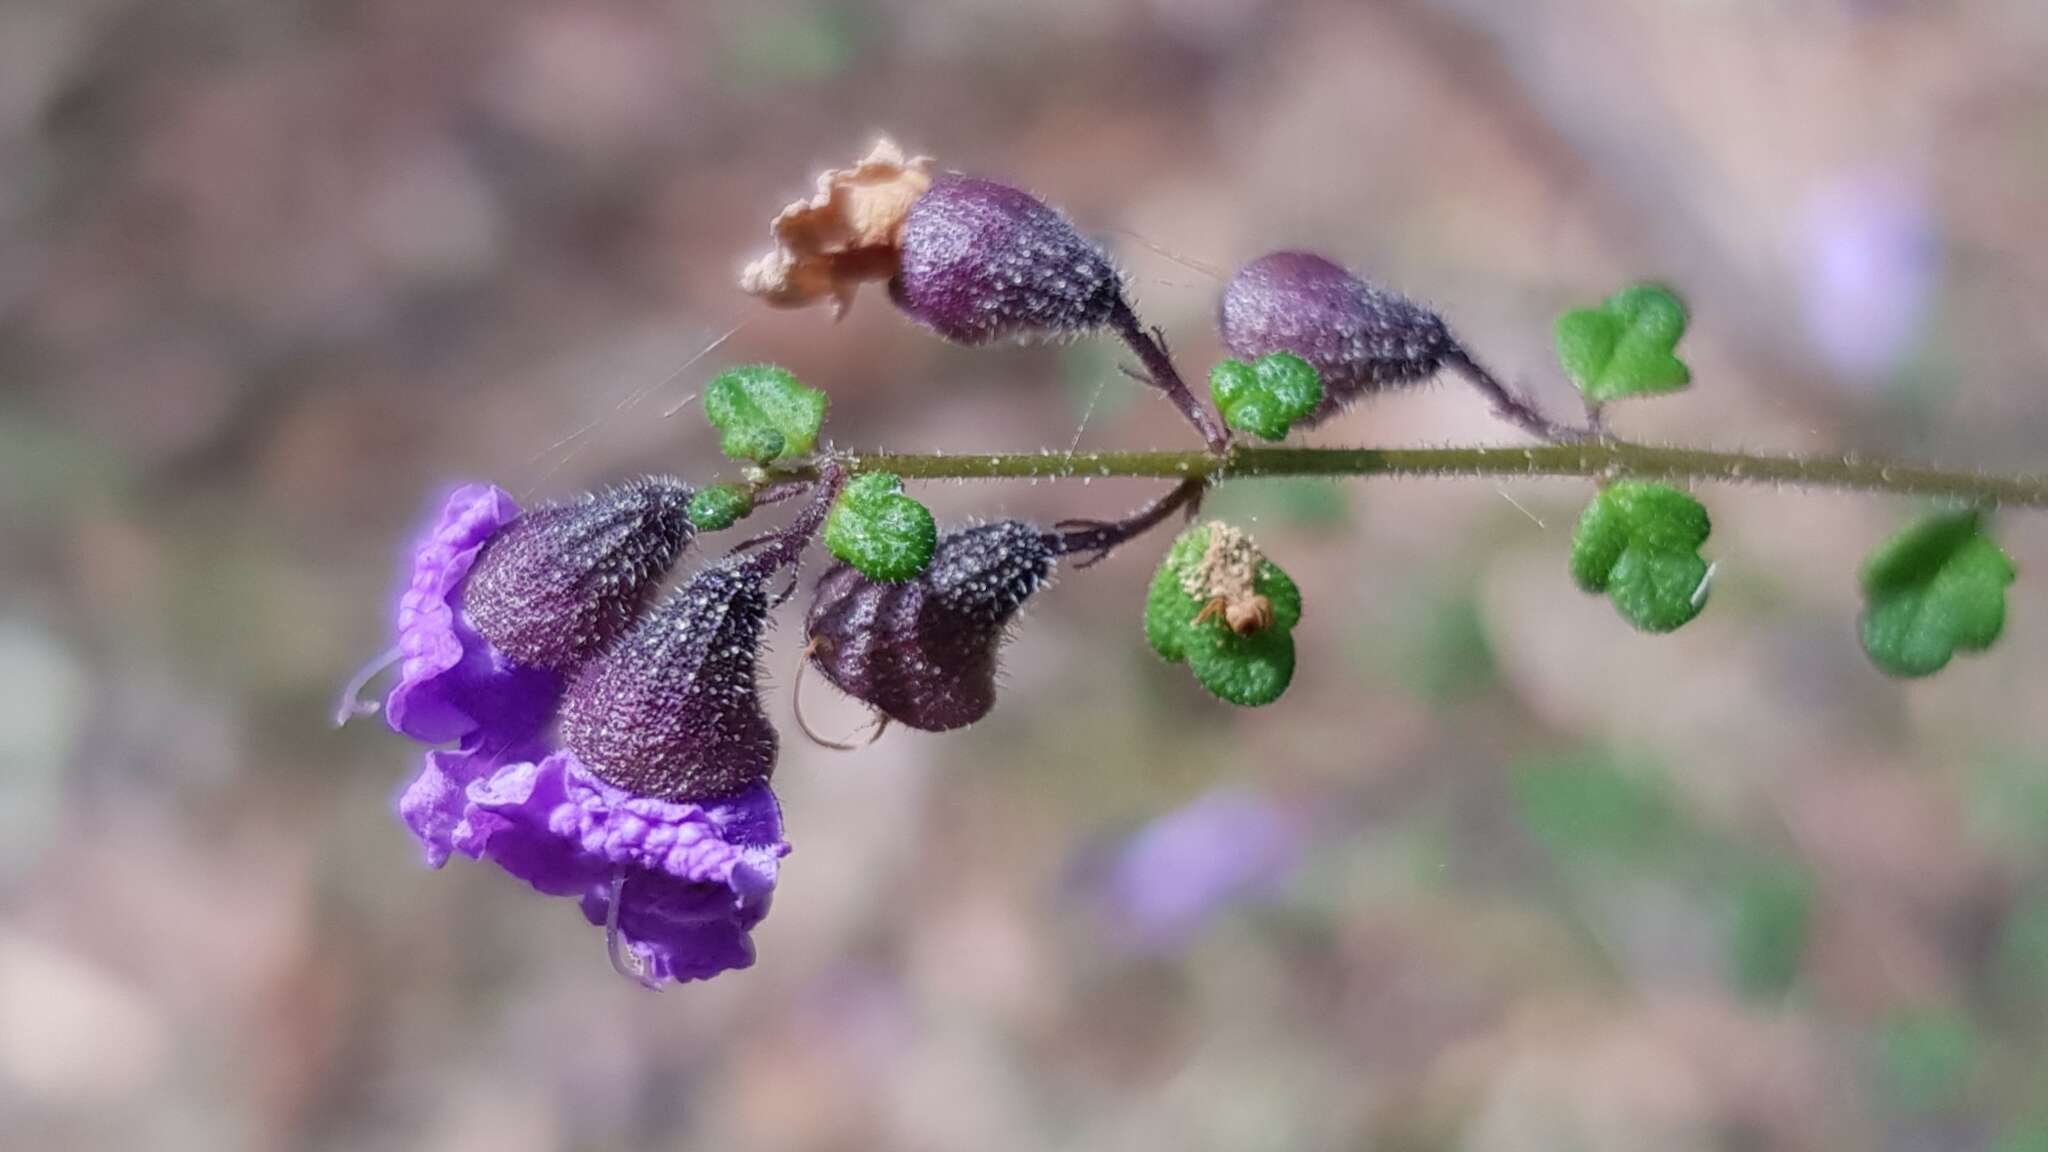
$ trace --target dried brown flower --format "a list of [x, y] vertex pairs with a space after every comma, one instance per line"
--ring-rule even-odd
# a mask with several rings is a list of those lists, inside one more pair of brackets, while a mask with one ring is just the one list
[[770, 227], [776, 247], [750, 263], [740, 274], [740, 288], [775, 307], [796, 308], [829, 299], [836, 319], [848, 307], [860, 283], [888, 281], [898, 271], [900, 233], [913, 203], [931, 186], [933, 159], [922, 156], [907, 158], [898, 146], [884, 137], [854, 168], [826, 170], [818, 179], [816, 195], [783, 208]]

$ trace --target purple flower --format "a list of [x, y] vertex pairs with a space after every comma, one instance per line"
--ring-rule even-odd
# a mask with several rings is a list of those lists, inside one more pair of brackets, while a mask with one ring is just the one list
[[1939, 240], [1925, 200], [1907, 181], [1882, 177], [1845, 181], [1820, 193], [1805, 211], [1801, 238], [1804, 317], [1808, 340], [1835, 371], [1853, 379], [1875, 380], [1896, 371], [1923, 339], [1936, 294], [1939, 271]]
[[400, 800], [400, 815], [425, 846], [429, 865], [440, 867], [452, 852], [492, 861], [544, 894], [577, 897], [589, 922], [604, 926], [633, 957], [640, 977], [649, 983], [698, 980], [752, 964], [754, 955], [749, 933], [768, 912], [781, 858], [787, 854], [776, 797], [764, 782], [716, 803], [677, 802], [632, 795], [595, 777], [567, 750], [530, 759], [531, 747], [510, 758], [475, 749], [434, 751]]
[[1011, 619], [1050, 574], [1056, 557], [1038, 527], [1021, 521], [1007, 520], [950, 531], [940, 540], [927, 570], [914, 580], [894, 584], [870, 579], [848, 564], [836, 564], [821, 577], [807, 620], [809, 662], [839, 689], [873, 707], [889, 719], [923, 731], [947, 731], [973, 723], [990, 712], [996, 697], [997, 655]]
[[564, 685], [555, 672], [518, 665], [492, 646], [466, 619], [462, 604], [465, 582], [480, 553], [496, 533], [517, 520], [521, 510], [508, 494], [491, 485], [466, 485], [451, 494], [437, 523], [415, 549], [411, 581], [398, 606], [399, 681], [386, 700], [387, 721], [395, 730], [426, 743], [461, 741], [505, 747], [531, 740], [552, 719]]
[[[647, 478], [566, 504], [521, 511], [506, 493], [485, 484], [458, 488], [414, 554], [412, 578], [398, 611], [400, 677], [385, 706], [392, 727], [418, 740], [458, 746], [431, 751], [398, 802], [399, 814], [437, 869], [455, 852], [492, 861], [544, 894], [575, 897], [589, 921], [605, 926], [615, 965], [648, 983], [702, 979], [753, 963], [750, 931], [767, 913], [780, 858], [787, 853], [775, 797], [764, 782], [774, 760], [774, 734], [722, 721], [759, 715], [753, 664], [766, 612], [765, 567], [714, 566], [691, 583], [682, 601], [643, 614], [648, 593], [691, 539], [687, 489], [673, 479]], [[663, 796], [605, 781], [559, 743], [562, 728], [608, 753], [661, 732], [696, 743], [659, 746], [670, 762], [715, 761], [724, 772], [663, 779]], [[600, 709], [565, 707], [565, 678], [605, 685], [625, 680]], [[666, 705], [691, 722], [670, 733]], [[647, 686], [677, 689], [666, 696], [627, 690]], [[655, 710], [642, 715], [621, 710], [637, 701]]]
[[1316, 422], [1368, 394], [1425, 380], [1437, 372], [1456, 347], [1442, 320], [1430, 310], [1361, 279], [1318, 254], [1282, 250], [1262, 256], [1241, 268], [1226, 285], [1219, 309], [1219, 328], [1233, 355], [1248, 362], [1282, 350], [1300, 356], [1317, 370], [1326, 398], [1309, 422]]
[[606, 654], [590, 664], [573, 682], [563, 704], [562, 739], [598, 776], [637, 795], [677, 799], [737, 795], [771, 777], [778, 754], [778, 738], [763, 709], [758, 688], [758, 653], [770, 606], [763, 566], [730, 561], [702, 568], [689, 582], [653, 609]]
[[1238, 903], [1274, 896], [1299, 862], [1304, 832], [1299, 817], [1270, 799], [1240, 788], [1226, 787], [1208, 793], [1145, 826], [1120, 847], [1110, 865], [1102, 894], [1107, 908], [1141, 951], [1166, 951], [1188, 944], [1215, 915]]
[[466, 617], [494, 646], [521, 664], [569, 673], [593, 658], [634, 623], [653, 589], [689, 543], [695, 531], [687, 512], [692, 489], [672, 478], [648, 476], [583, 496], [580, 500], [537, 507], [493, 535], [469, 572], [464, 599]]
[[911, 206], [900, 235], [900, 268], [889, 288], [901, 310], [948, 340], [978, 346], [1002, 339], [1055, 339], [1075, 336], [1107, 324], [1124, 303], [1120, 278], [1102, 248], [1082, 236], [1062, 214], [1023, 190], [973, 176], [943, 175]]

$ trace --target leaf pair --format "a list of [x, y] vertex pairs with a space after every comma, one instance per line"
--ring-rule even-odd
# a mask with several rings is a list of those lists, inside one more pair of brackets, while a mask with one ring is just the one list
[[1612, 296], [1599, 306], [1566, 312], [1555, 324], [1555, 346], [1561, 364], [1589, 403], [1596, 406], [1627, 397], [1657, 395], [1681, 390], [1690, 383], [1690, 370], [1674, 353], [1688, 323], [1685, 305], [1668, 289], [1654, 284], [1636, 284]]
[[729, 458], [763, 464], [809, 454], [815, 448], [828, 402], [825, 393], [801, 384], [789, 371], [770, 364], [738, 366], [721, 373], [706, 387], [703, 402], [706, 418], [721, 432], [721, 451]]
[[1202, 566], [1214, 560], [1213, 533], [1236, 531], [1216, 521], [1189, 529], [1176, 540], [1159, 567], [1148, 592], [1144, 620], [1146, 639], [1161, 658], [1171, 663], [1186, 663], [1199, 683], [1220, 700], [1251, 708], [1275, 702], [1289, 686], [1296, 661], [1291, 631], [1300, 621], [1302, 604], [1298, 587], [1278, 566], [1252, 551], [1245, 559], [1250, 571], [1249, 585], [1236, 600], [1261, 614], [1256, 617], [1236, 616], [1203, 591]]
[[1229, 358], [1217, 363], [1210, 374], [1211, 393], [1227, 426], [1273, 442], [1284, 439], [1292, 425], [1307, 418], [1323, 401], [1325, 391], [1315, 368], [1302, 358], [1289, 352], [1275, 352], [1260, 357], [1250, 364]]
[[1972, 652], [1987, 649], [2001, 634], [2005, 616], [2005, 590], [2017, 576], [2012, 562], [1983, 529], [1983, 513], [1973, 509], [1930, 516], [1897, 535], [1873, 552], [1859, 575], [1867, 603], [1861, 621], [1861, 638], [1866, 652], [1881, 670], [1899, 677], [1929, 676], [1949, 663], [1956, 651]]
[[1624, 619], [1640, 630], [1655, 633], [1671, 632], [1696, 617], [1705, 605], [1709, 565], [1699, 552], [1712, 528], [1706, 509], [1693, 496], [1664, 485], [1634, 481], [1614, 483], [1603, 488], [1585, 510], [1574, 533], [1569, 567], [1576, 583], [1587, 592], [1606, 593]]
[[937, 528], [931, 512], [916, 500], [904, 494], [901, 478], [891, 474], [873, 473], [856, 476], [843, 488], [824, 525], [824, 541], [832, 554], [874, 580], [895, 584], [916, 578], [930, 564], [937, 542]]

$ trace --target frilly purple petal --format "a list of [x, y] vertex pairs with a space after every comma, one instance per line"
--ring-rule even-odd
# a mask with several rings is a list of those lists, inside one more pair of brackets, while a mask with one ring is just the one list
[[700, 980], [753, 963], [749, 932], [767, 914], [782, 855], [787, 855], [776, 798], [764, 783], [715, 804], [676, 803], [632, 796], [594, 777], [567, 751], [537, 760], [506, 760], [475, 751], [429, 753], [425, 767], [401, 801], [401, 814], [426, 846], [429, 864], [444, 860], [450, 850], [494, 862], [543, 893], [577, 897], [593, 925], [607, 922], [615, 877], [622, 877], [618, 929], [648, 980]]
[[436, 525], [415, 550], [411, 583], [401, 600], [398, 614], [400, 679], [389, 695], [385, 710], [389, 724], [401, 733], [429, 743], [463, 740], [505, 747], [530, 739], [551, 720], [564, 687], [556, 673], [511, 664], [468, 624], [461, 611], [461, 588], [480, 551], [494, 533], [517, 518], [521, 510], [508, 494], [491, 485], [467, 485], [451, 494]]
[[445, 864], [450, 854], [454, 829], [460, 823], [466, 802], [465, 792], [481, 766], [481, 759], [476, 752], [452, 750], [428, 752], [424, 767], [400, 796], [398, 808], [401, 819], [424, 845], [427, 865], [437, 869]]

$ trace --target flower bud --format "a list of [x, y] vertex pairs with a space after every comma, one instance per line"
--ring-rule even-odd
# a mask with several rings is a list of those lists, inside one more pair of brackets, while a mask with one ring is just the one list
[[941, 175], [911, 207], [900, 237], [900, 268], [890, 284], [891, 296], [905, 312], [946, 339], [972, 346], [1004, 339], [1063, 338], [1105, 325], [1122, 300], [1120, 279], [1102, 248], [1082, 236], [1062, 214], [1021, 189], [974, 177]]
[[647, 477], [567, 503], [541, 506], [525, 513], [493, 536], [478, 557], [464, 587], [463, 606], [469, 621], [491, 644], [518, 664], [567, 672], [581, 666], [630, 627], [650, 592], [689, 543], [694, 530], [686, 512], [692, 490], [672, 478]]
[[940, 539], [930, 565], [917, 579], [902, 583], [878, 583], [846, 564], [836, 565], [821, 578], [807, 621], [811, 663], [835, 686], [897, 722], [925, 731], [945, 731], [970, 724], [986, 715], [994, 704], [997, 654], [1007, 623], [1050, 574], [1055, 556], [1036, 526], [1012, 520], [954, 530]]
[[1291, 352], [1316, 368], [1326, 394], [1314, 420], [1325, 417], [1368, 393], [1424, 380], [1435, 374], [1456, 346], [1440, 317], [1422, 306], [1360, 280], [1335, 263], [1308, 252], [1284, 251], [1265, 255], [1239, 269], [1225, 288], [1220, 310], [1220, 326], [1225, 343], [1239, 359], [1250, 362], [1273, 352]]
[[778, 739], [761, 706], [757, 681], [757, 656], [769, 605], [761, 570], [730, 563], [703, 568], [585, 669], [570, 685], [562, 709], [563, 741], [597, 777], [633, 795], [670, 800], [698, 801], [731, 796], [773, 774]]

